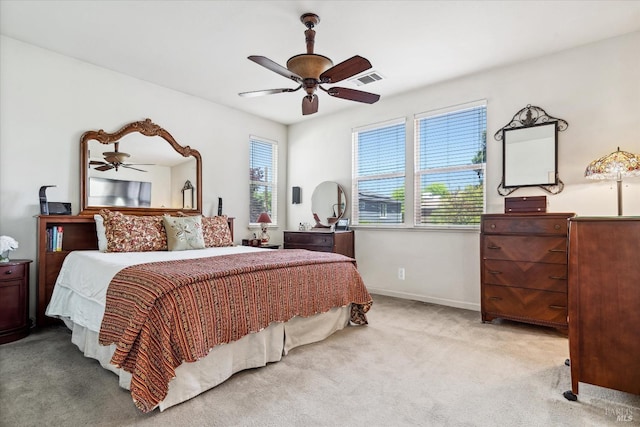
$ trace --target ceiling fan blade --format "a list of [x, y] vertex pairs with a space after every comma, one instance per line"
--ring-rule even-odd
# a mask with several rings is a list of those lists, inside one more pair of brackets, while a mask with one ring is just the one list
[[321, 83], [335, 83], [351, 77], [360, 73], [372, 67], [371, 63], [365, 58], [357, 55], [332, 67], [320, 74], [319, 79]]
[[89, 164], [92, 165], [107, 165], [107, 163], [106, 162], [98, 161], [90, 161]]
[[370, 104], [372, 104], [376, 102], [380, 99], [380, 95], [362, 91], [347, 88], [339, 87], [333, 87], [325, 91], [329, 94], [329, 95], [335, 97]]
[[318, 111], [318, 97], [314, 94], [303, 97], [302, 104], [302, 113], [303, 115], [307, 115], [315, 113]]
[[254, 97], [267, 95], [274, 94], [289, 92], [294, 92], [302, 87], [301, 85], [294, 89], [288, 88], [284, 88], [264, 90], [245, 92], [239, 93], [239, 96], [246, 97]]
[[253, 61], [262, 66], [285, 77], [300, 83], [302, 82], [303, 78], [284, 67], [267, 58], [263, 56], [258, 56], [254, 55], [247, 58]]
[[98, 167], [95, 168], [95, 170], [102, 171], [106, 171], [114, 168], [114, 166], [110, 164], [105, 164], [105, 165]]

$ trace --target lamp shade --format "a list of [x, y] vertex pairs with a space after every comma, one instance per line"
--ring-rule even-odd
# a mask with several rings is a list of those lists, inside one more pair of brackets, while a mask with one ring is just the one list
[[260, 214], [258, 218], [257, 223], [270, 223], [272, 222], [269, 215], [265, 212], [264, 212]]
[[617, 180], [617, 195], [618, 215], [622, 216], [622, 181], [623, 177], [640, 176], [640, 157], [631, 153], [623, 151], [618, 147], [617, 151], [593, 161], [588, 165], [585, 171], [585, 177], [590, 179], [613, 180]]
[[585, 171], [585, 177], [592, 179], [601, 179], [618, 180], [624, 177], [635, 176], [640, 176], [640, 157], [634, 154], [624, 151], [620, 151], [619, 146], [617, 151], [593, 161], [588, 165]]

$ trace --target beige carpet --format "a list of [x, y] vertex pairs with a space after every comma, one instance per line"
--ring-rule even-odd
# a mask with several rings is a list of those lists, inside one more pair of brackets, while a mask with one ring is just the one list
[[579, 402], [568, 402], [561, 393], [570, 388], [570, 369], [563, 364], [568, 355], [568, 340], [550, 329], [508, 322], [481, 324], [480, 313], [375, 295], [375, 303], [369, 315], [370, 326], [350, 327], [321, 342], [294, 349], [280, 362], [238, 374], [213, 390], [161, 413], [142, 414], [136, 410], [127, 391], [118, 387], [116, 376], [102, 369], [97, 362], [84, 358], [70, 342], [70, 334], [62, 327], [36, 332], [23, 340], [0, 346], [0, 426], [126, 426], [130, 425], [167, 426], [485, 426], [619, 426], [640, 425], [640, 397], [581, 383]]

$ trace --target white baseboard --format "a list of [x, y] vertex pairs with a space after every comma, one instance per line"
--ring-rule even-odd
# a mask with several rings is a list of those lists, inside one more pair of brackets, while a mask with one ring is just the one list
[[447, 306], [480, 312], [480, 304], [461, 301], [452, 300], [421, 295], [403, 292], [397, 292], [369, 287], [367, 288], [371, 294], [375, 294], [400, 298], [413, 300]]

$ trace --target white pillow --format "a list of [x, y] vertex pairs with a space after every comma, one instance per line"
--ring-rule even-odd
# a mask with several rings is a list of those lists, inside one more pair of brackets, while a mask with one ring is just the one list
[[98, 243], [98, 248], [100, 252], [106, 252], [107, 248], [107, 243], [106, 232], [104, 224], [104, 220], [102, 216], [98, 214], [94, 214], [94, 219], [96, 224], [96, 228]]

